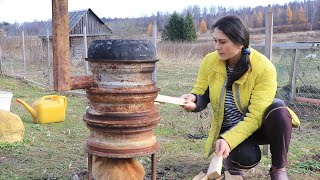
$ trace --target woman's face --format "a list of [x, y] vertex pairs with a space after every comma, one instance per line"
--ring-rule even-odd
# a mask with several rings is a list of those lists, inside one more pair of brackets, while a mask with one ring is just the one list
[[216, 51], [218, 52], [219, 58], [220, 60], [224, 60], [224, 61], [228, 60], [235, 63], [240, 59], [241, 54], [241, 50], [243, 46], [241, 44], [235, 43], [228, 38], [220, 29], [216, 28], [215, 28], [213, 32], [214, 43]]

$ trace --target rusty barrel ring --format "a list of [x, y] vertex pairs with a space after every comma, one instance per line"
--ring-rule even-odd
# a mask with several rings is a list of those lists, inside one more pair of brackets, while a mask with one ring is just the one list
[[[160, 120], [157, 109], [155, 108], [151, 110], [151, 111], [139, 113], [117, 113], [109, 112], [111, 113], [106, 113], [103, 115], [96, 115], [89, 113], [84, 114], [83, 119], [87, 124], [90, 127], [102, 127], [108, 129], [115, 129], [113, 130], [121, 129], [121, 130], [134, 128], [137, 129], [142, 129], [151, 126], [155, 126]], [[87, 112], [90, 111], [88, 108]]]

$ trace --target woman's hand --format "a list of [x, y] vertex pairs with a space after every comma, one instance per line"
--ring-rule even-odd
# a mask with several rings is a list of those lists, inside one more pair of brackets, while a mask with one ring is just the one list
[[218, 139], [216, 143], [216, 147], [215, 150], [216, 156], [224, 156], [222, 157], [227, 158], [229, 155], [230, 151], [231, 151], [228, 143], [223, 139]]
[[194, 102], [195, 102], [196, 98], [197, 97], [193, 94], [185, 94], [180, 97], [186, 100], [186, 101], [185, 105], [182, 106], [185, 110], [192, 111], [196, 108], [196, 106]]

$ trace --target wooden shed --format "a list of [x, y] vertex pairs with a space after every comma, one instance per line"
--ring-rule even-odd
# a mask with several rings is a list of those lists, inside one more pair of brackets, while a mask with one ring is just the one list
[[[112, 34], [112, 30], [108, 27], [106, 23], [104, 22], [90, 9], [85, 10], [69, 12], [68, 14], [69, 18], [69, 28], [70, 52], [71, 60], [74, 61], [80, 60], [85, 58], [87, 49], [91, 42], [98, 39], [105, 39], [110, 38]], [[47, 27], [37, 36], [42, 39], [43, 44], [44, 48], [48, 46], [49, 41], [51, 45], [52, 35], [52, 22], [49, 22]]]

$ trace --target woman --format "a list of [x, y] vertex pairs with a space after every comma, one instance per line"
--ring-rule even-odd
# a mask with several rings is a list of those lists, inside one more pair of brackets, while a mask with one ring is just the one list
[[224, 156], [224, 169], [233, 175], [243, 175], [243, 169], [248, 169], [257, 165], [261, 158], [261, 153], [258, 144], [270, 144], [270, 149], [272, 156], [272, 166], [270, 169], [270, 175], [272, 180], [283, 180], [288, 179], [285, 170], [287, 163], [287, 154], [291, 136], [291, 132], [292, 126], [299, 126], [300, 122], [296, 115], [286, 106], [282, 100], [275, 98], [277, 86], [277, 78], [276, 70], [272, 63], [263, 55], [249, 46], [249, 30], [238, 16], [225, 16], [216, 22], [213, 26], [213, 36], [215, 44], [215, 51], [206, 55], [200, 66], [197, 79], [191, 93], [182, 95], [183, 98], [192, 103], [188, 103], [182, 107], [189, 111], [199, 112], [205, 108], [210, 101], [213, 111], [213, 118], [205, 149], [208, 157], [214, 153], [218, 156]]

